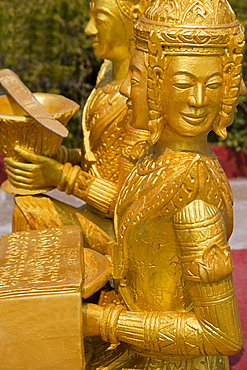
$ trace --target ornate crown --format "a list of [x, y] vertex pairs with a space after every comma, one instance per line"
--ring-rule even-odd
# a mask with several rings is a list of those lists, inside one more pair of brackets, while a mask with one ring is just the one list
[[135, 26], [136, 47], [145, 51], [149, 50], [158, 42], [162, 47], [165, 54], [203, 54], [207, 55], [214, 54], [223, 54], [225, 48], [228, 44], [232, 36], [237, 35], [243, 32], [243, 27], [241, 26], [227, 0], [157, 0], [146, 10], [145, 14]]
[[118, 5], [120, 9], [125, 16], [129, 18], [135, 22], [136, 21], [142, 16], [146, 8], [151, 4], [152, 0], [117, 0]]

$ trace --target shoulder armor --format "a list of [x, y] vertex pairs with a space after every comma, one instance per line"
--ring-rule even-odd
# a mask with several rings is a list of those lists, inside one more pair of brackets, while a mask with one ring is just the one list
[[218, 208], [214, 205], [209, 204], [201, 200], [195, 200], [185, 206], [182, 210], [176, 213], [174, 217], [174, 226], [178, 242], [181, 248], [181, 260], [183, 267], [186, 280], [200, 281], [204, 283], [210, 283], [219, 281], [231, 274], [233, 267], [231, 256], [230, 249], [226, 241], [226, 235], [224, 219]]

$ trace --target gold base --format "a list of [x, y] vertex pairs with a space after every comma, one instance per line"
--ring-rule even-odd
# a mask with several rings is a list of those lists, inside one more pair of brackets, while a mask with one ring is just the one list
[[6, 180], [2, 183], [1, 188], [2, 190], [6, 192], [11, 194], [22, 195], [33, 195], [42, 193], [47, 192], [53, 189], [53, 187], [48, 187], [40, 189], [28, 190], [20, 188], [18, 188], [12, 185], [9, 181], [10, 180]]
[[85, 272], [83, 288], [82, 294], [82, 298], [85, 299], [89, 298], [92, 294], [96, 292], [104, 286], [108, 280], [111, 273], [111, 264], [107, 258], [101, 254], [93, 250], [86, 248], [84, 248]]

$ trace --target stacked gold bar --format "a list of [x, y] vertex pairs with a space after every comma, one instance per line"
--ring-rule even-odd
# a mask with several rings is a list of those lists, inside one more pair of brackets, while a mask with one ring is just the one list
[[84, 368], [81, 297], [82, 285], [84, 273], [83, 268], [82, 244], [80, 229], [75, 226], [68, 226], [62, 228], [48, 229], [2, 235], [0, 249], [0, 370], [28, 370], [67, 369], [80, 370]]

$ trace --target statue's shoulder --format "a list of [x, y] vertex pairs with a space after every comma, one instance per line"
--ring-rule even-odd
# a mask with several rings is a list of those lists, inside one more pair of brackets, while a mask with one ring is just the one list
[[230, 250], [227, 240], [225, 229], [226, 227], [224, 215], [216, 205], [210, 204], [200, 199], [196, 199], [179, 211], [174, 216], [174, 228], [178, 242], [181, 247], [181, 262], [183, 266], [184, 274], [186, 279], [197, 282], [210, 283], [219, 281], [225, 278], [231, 274], [233, 267]]
[[119, 198], [117, 213], [122, 216], [126, 213], [131, 216], [132, 223], [147, 219], [161, 216], [165, 219], [172, 217], [176, 213], [195, 199], [201, 199], [208, 203], [216, 206], [223, 210], [227, 209], [228, 216], [231, 220], [231, 214], [232, 200], [230, 188], [226, 177], [218, 161], [215, 157], [206, 157], [197, 153], [189, 152], [175, 152], [170, 150], [166, 150], [165, 154], [156, 160], [152, 159], [150, 152], [147, 152], [139, 162], [126, 181]]

